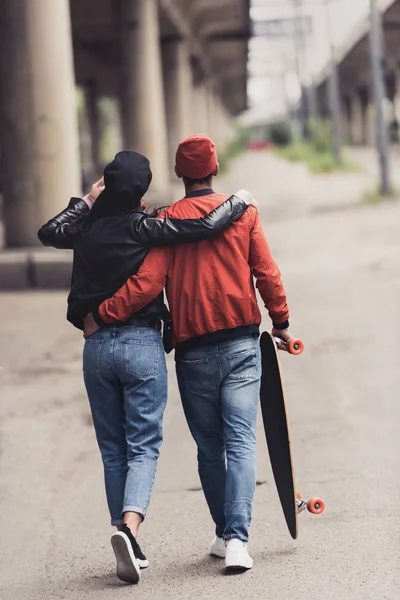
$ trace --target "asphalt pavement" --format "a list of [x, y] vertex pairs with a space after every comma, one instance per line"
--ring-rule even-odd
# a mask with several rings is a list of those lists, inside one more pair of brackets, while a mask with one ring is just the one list
[[[108, 540], [112, 532], [105, 503], [102, 468], [92, 428], [81, 372], [82, 336], [65, 321], [66, 292], [0, 293], [0, 600], [99, 600], [137, 598], [144, 600], [268, 599], [279, 600], [395, 600], [399, 598], [400, 528], [398, 501], [400, 494], [399, 394], [400, 376], [397, 334], [400, 330], [400, 203], [391, 202], [373, 206], [358, 203], [358, 189], [362, 187], [362, 174], [350, 175], [346, 186], [342, 175], [313, 179], [301, 167], [283, 162], [263, 152], [242, 156], [217, 187], [230, 193], [243, 186], [257, 197], [266, 234], [282, 272], [288, 296], [293, 334], [303, 338], [306, 351], [299, 357], [281, 356], [292, 430], [297, 489], [305, 496], [322, 496], [327, 508], [321, 516], [301, 513], [298, 541], [293, 541], [287, 531], [270, 470], [266, 447], [259, 418], [258, 453], [258, 479], [249, 547], [255, 567], [244, 575], [226, 576], [221, 562], [208, 556], [213, 530], [196, 471], [196, 452], [182, 414], [172, 358], [168, 358], [170, 387], [165, 422], [165, 437], [155, 488], [147, 519], [141, 531], [140, 541], [151, 563], [137, 587], [121, 584], [114, 575], [114, 557]], [[263, 327], [271, 327], [266, 315]]]

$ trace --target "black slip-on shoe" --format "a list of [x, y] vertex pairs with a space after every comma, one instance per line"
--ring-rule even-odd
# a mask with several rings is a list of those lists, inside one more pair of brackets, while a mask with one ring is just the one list
[[115, 554], [116, 560], [116, 573], [118, 578], [122, 581], [129, 583], [138, 583], [140, 579], [140, 567], [133, 550], [131, 542], [129, 538], [124, 531], [121, 530], [113, 534], [111, 538], [111, 544]]
[[142, 551], [136, 539], [133, 535], [129, 527], [125, 523], [119, 531], [124, 533], [128, 538], [131, 544], [136, 560], [139, 565], [141, 569], [147, 568], [149, 566], [149, 562], [147, 558]]

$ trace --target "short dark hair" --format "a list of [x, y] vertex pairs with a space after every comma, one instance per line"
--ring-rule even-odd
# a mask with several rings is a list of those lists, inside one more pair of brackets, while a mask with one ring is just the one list
[[182, 178], [185, 184], [185, 185], [190, 186], [198, 184], [205, 185], [211, 185], [211, 184], [212, 179], [214, 171], [207, 176], [202, 178], [190, 178], [183, 176]]

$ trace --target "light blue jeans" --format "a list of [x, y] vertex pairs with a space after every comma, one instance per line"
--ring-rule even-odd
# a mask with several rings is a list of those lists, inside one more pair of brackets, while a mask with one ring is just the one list
[[167, 371], [161, 333], [155, 329], [146, 327], [121, 326], [104, 328], [88, 338], [85, 343], [83, 357], [84, 380], [89, 399], [97, 439], [104, 466], [106, 494], [112, 525], [119, 526], [123, 521], [123, 514], [129, 510], [145, 517], [155, 477], [160, 446], [162, 442], [162, 421], [167, 399]]
[[260, 388], [261, 368], [261, 357], [257, 336], [244, 336], [234, 339], [188, 351], [178, 358], [176, 363], [177, 375], [183, 406], [188, 424], [198, 448], [198, 469], [203, 489], [216, 529], [216, 535], [227, 540], [237, 538], [247, 543], [252, 513], [252, 505], [256, 480], [256, 422]]

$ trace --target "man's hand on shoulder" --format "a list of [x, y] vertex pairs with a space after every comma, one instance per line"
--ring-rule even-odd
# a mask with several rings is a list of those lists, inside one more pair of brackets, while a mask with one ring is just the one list
[[99, 331], [100, 329], [99, 325], [95, 321], [92, 313], [89, 313], [84, 319], [84, 338], [87, 338]]
[[254, 206], [258, 211], [258, 203], [249, 191], [242, 189], [237, 192], [234, 195], [242, 200], [243, 200], [246, 204]]

